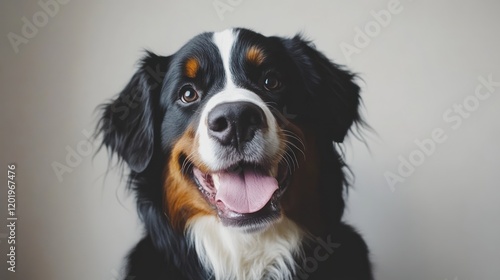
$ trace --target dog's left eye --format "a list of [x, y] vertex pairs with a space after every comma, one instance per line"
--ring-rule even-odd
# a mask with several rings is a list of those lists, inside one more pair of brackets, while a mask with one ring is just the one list
[[197, 92], [193, 87], [188, 85], [189, 86], [185, 86], [181, 89], [180, 94], [179, 96], [182, 102], [187, 103], [191, 103], [199, 99], [199, 96]]
[[281, 81], [274, 75], [270, 74], [264, 78], [264, 82], [263, 82], [265, 90], [272, 91], [280, 89], [281, 85]]

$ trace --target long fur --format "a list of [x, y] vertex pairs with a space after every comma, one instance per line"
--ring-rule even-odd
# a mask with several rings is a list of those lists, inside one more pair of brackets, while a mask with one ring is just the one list
[[[100, 106], [101, 117], [95, 134], [102, 136], [102, 146], [106, 147], [111, 156], [115, 155], [130, 168], [129, 185], [136, 196], [138, 213], [144, 225], [144, 237], [131, 251], [127, 260], [125, 279], [144, 280], [176, 279], [183, 280], [196, 280], [319, 279], [373, 280], [368, 249], [361, 236], [351, 227], [342, 222], [345, 190], [347, 186], [344, 171], [346, 166], [332, 142], [342, 142], [352, 125], [362, 123], [357, 109], [360, 103], [359, 88], [354, 81], [355, 75], [330, 61], [307, 41], [298, 36], [291, 38], [265, 37], [249, 30], [239, 29], [239, 40], [243, 43], [235, 48], [235, 52], [245, 49], [249, 43], [269, 44], [290, 72], [289, 91], [279, 102], [266, 102], [272, 106], [286, 106], [287, 113], [298, 116], [294, 121], [308, 127], [315, 140], [312, 148], [318, 152], [315, 185], [301, 187], [312, 187], [318, 198], [313, 205], [303, 204], [297, 213], [303, 215], [303, 221], [321, 221], [321, 230], [310, 239], [312, 228], [308, 228], [289, 217], [284, 217], [273, 226], [262, 232], [248, 234], [236, 229], [223, 227], [215, 216], [196, 217], [188, 221], [186, 229], [182, 232], [172, 226], [165, 204], [165, 177], [170, 171], [167, 165], [175, 142], [185, 131], [197, 110], [187, 110], [173, 105], [179, 81], [183, 75], [179, 69], [185, 57], [197, 57], [206, 71], [206, 80], [197, 82], [217, 88], [221, 85], [209, 80], [222, 76], [224, 71], [214, 59], [220, 56], [211, 39], [212, 33], [204, 33], [195, 37], [176, 53], [170, 56], [161, 56], [148, 52], [143, 59], [136, 73], [116, 98]], [[320, 261], [314, 256], [320, 247], [328, 251], [328, 258]], [[310, 218], [307, 211], [315, 208], [320, 212]], [[238, 78], [245, 78], [246, 72], [241, 71], [233, 73]], [[312, 259], [316, 261], [317, 267], [310, 269]], [[335, 249], [324, 247], [333, 244]]]
[[238, 229], [224, 227], [213, 217], [203, 217], [196, 219], [189, 224], [188, 234], [191, 244], [196, 250], [201, 261], [205, 267], [210, 267], [215, 278], [220, 280], [243, 279], [291, 280], [295, 271], [295, 260], [301, 253], [301, 243], [304, 234], [294, 222], [285, 218], [264, 231], [253, 234], [249, 234]]

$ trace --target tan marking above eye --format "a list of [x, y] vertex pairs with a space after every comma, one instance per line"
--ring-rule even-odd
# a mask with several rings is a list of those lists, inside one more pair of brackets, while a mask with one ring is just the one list
[[251, 46], [248, 50], [246, 54], [246, 59], [251, 63], [257, 66], [258, 66], [264, 62], [265, 56], [263, 50], [260, 48], [255, 46]]
[[195, 58], [190, 58], [186, 61], [185, 68], [185, 75], [190, 78], [195, 78], [199, 69], [199, 61]]

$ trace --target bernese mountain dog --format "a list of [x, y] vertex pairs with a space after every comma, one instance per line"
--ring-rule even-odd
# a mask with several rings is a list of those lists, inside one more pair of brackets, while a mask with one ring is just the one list
[[291, 279], [362, 280], [373, 279], [367, 246], [360, 235], [342, 220], [347, 183], [346, 167], [338, 147], [353, 125], [362, 123], [358, 110], [360, 97], [355, 75], [331, 61], [300, 35], [291, 38], [267, 37], [246, 29], [236, 28], [219, 32], [203, 33], [190, 40], [177, 52], [169, 56], [160, 56], [147, 51], [137, 71], [117, 98], [102, 106], [97, 132], [111, 156], [115, 155], [130, 168], [129, 185], [136, 195], [138, 213], [145, 227], [143, 239], [129, 253], [124, 279], [132, 280], [154, 279], [229, 280]]

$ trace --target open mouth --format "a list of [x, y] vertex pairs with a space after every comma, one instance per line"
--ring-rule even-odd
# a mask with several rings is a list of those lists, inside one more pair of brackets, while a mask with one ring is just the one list
[[281, 213], [279, 199], [286, 189], [289, 179], [289, 173], [287, 167], [281, 164], [274, 168], [266, 168], [258, 165], [241, 162], [230, 168], [211, 173], [205, 173], [196, 167], [192, 167], [190, 171], [192, 177], [199, 189], [206, 199], [217, 211], [218, 215], [225, 226], [238, 227], [243, 228], [248, 231], [260, 230], [281, 217]]

